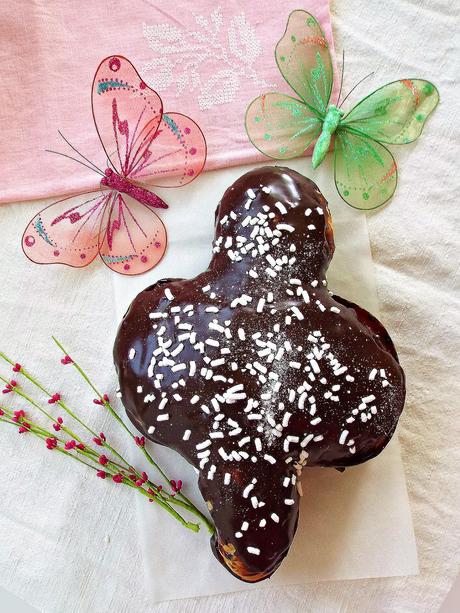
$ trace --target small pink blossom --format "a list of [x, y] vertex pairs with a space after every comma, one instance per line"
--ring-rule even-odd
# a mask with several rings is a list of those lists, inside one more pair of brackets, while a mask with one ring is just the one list
[[136, 445], [140, 447], [144, 447], [145, 445], [145, 437], [143, 436], [140, 437], [136, 436], [134, 438]]
[[22, 422], [22, 425], [19, 427], [18, 432], [21, 434], [29, 431], [31, 426], [30, 425], [28, 422]]
[[100, 470], [98, 471], [97, 472], [97, 477], [104, 479], [106, 478], [107, 474], [104, 470]]
[[73, 363], [73, 361], [70, 356], [66, 355], [61, 359], [61, 364], [65, 365]]
[[19, 363], [16, 363], [13, 367], [13, 371], [18, 373], [19, 372], [21, 371], [22, 367]]
[[60, 394], [58, 393], [54, 393], [48, 400], [48, 404], [54, 404], [59, 402], [61, 398]]
[[57, 447], [58, 442], [56, 438], [54, 437], [50, 437], [45, 440], [46, 445], [49, 450], [51, 450]]
[[76, 448], [76, 441], [74, 440], [70, 440], [65, 443], [65, 449], [68, 450], [72, 450]]
[[100, 464], [105, 466], [108, 462], [108, 458], [103, 454], [101, 454], [98, 459], [98, 461]]
[[113, 474], [112, 480], [116, 483], [122, 483], [123, 481], [123, 476], [119, 473], [114, 475]]

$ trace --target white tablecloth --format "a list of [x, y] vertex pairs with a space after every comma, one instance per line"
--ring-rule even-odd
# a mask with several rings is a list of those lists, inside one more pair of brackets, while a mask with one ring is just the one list
[[[374, 87], [401, 76], [431, 78], [439, 87], [442, 102], [417, 144], [394, 149], [401, 169], [397, 195], [387, 208], [368, 217], [383, 322], [392, 333], [408, 377], [408, 397], [399, 432], [419, 554], [420, 574], [412, 577], [310, 584], [305, 587], [276, 588], [151, 606], [143, 595], [143, 581], [131, 492], [107, 487], [94, 488], [93, 477], [62, 463], [29, 440], [0, 431], [2, 474], [0, 482], [0, 584], [47, 613], [96, 611], [116, 613], [153, 610], [166, 613], [178, 611], [325, 612], [436, 612], [458, 570], [460, 559], [460, 455], [459, 394], [457, 358], [459, 351], [458, 233], [460, 226], [457, 167], [458, 118], [458, 3], [447, 0], [352, 0], [331, 3], [336, 47], [346, 49], [345, 91], [372, 69], [378, 74], [353, 96], [354, 101]], [[83, 271], [51, 267], [36, 269], [23, 258], [18, 242], [23, 225], [40, 204], [19, 204], [0, 208], [0, 250], [3, 269], [0, 308], [2, 328], [0, 345], [21, 360], [33, 359], [48, 376], [59, 366], [58, 355], [46, 339], [52, 332], [69, 343], [92, 371], [99, 372], [101, 386], [113, 380], [109, 342], [115, 327], [110, 273], [97, 264]], [[73, 525], [85, 525], [87, 534], [83, 536]], [[88, 398], [82, 406], [95, 411]]]

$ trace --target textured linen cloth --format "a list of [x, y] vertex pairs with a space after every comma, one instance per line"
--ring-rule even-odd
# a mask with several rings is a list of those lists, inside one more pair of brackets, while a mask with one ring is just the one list
[[[457, 361], [459, 342], [458, 232], [460, 227], [458, 164], [458, 69], [460, 54], [455, 33], [459, 15], [458, 4], [447, 0], [353, 0], [331, 3], [333, 27], [337, 48], [346, 47], [345, 93], [362, 76], [375, 69], [379, 74], [353, 94], [351, 104], [379, 85], [402, 76], [431, 78], [441, 90], [441, 104], [427, 125], [421, 139], [412, 146], [393, 148], [400, 166], [400, 180], [395, 197], [387, 208], [367, 216], [380, 303], [380, 316], [395, 340], [408, 380], [408, 396], [405, 411], [398, 428], [419, 555], [420, 575], [408, 577], [312, 583], [305, 586], [260, 589], [255, 591], [152, 605], [145, 595], [140, 549], [131, 492], [100, 485], [97, 490], [93, 481], [67, 462], [58, 460], [34, 442], [0, 430], [2, 458], [0, 542], [0, 584], [47, 613], [98, 611], [116, 613], [139, 611], [162, 613], [223, 611], [345, 613], [436, 613], [460, 565], [460, 470], [459, 377]], [[112, 299], [112, 274], [97, 263], [82, 272], [58, 267], [34, 267], [21, 256], [19, 240], [24, 224], [43, 203], [2, 206], [0, 210], [0, 249], [3, 270], [0, 300], [1, 346], [26, 363], [28, 355], [52, 383], [59, 356], [46, 339], [52, 332], [70, 345], [110, 394], [113, 374], [107, 338], [112, 339], [116, 323]], [[107, 430], [102, 414], [99, 423]]]
[[[99, 166], [104, 164], [106, 158], [95, 129], [91, 109], [91, 87], [96, 68], [104, 57], [116, 54], [124, 55], [132, 62], [146, 82], [160, 94], [165, 110], [189, 115], [203, 129], [208, 145], [207, 169], [252, 162], [263, 158], [247, 139], [244, 127], [244, 115], [249, 102], [265, 91], [276, 90], [291, 92], [274, 62], [274, 47], [283, 34], [288, 14], [300, 6], [296, 0], [283, 0], [281, 12], [278, 0], [251, 1], [233, 0], [217, 3], [212, 0], [132, 0], [128, 1], [102, 0], [96, 2], [73, 0], [10, 0], [0, 8], [0, 60], [2, 68], [0, 95], [0, 158], [2, 162], [0, 185], [0, 202], [47, 197], [97, 189], [100, 180], [94, 173], [80, 165], [43, 151], [52, 149], [75, 155], [56, 134], [60, 129], [73, 145]], [[332, 40], [328, 0], [310, 0], [307, 7], [321, 24], [332, 46]]]

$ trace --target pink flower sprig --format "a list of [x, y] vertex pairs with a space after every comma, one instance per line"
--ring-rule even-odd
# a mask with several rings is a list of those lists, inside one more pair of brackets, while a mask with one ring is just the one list
[[93, 469], [97, 477], [103, 480], [109, 479], [116, 484], [131, 487], [164, 509], [184, 526], [198, 532], [200, 525], [185, 519], [173, 506], [178, 506], [199, 518], [206, 526], [211, 534], [215, 531], [213, 524], [182, 492], [182, 481], [169, 479], [147, 450], [145, 437], [133, 434], [112, 406], [108, 393], [101, 394], [80, 366], [68, 353], [57, 340], [53, 339], [65, 356], [60, 360], [63, 365], [72, 365], [95, 394], [94, 404], [103, 407], [129, 435], [151, 465], [155, 467], [172, 490], [168, 491], [159, 484], [154, 483], [144, 471], [138, 471], [108, 442], [104, 433], [95, 431], [68, 406], [61, 393], [48, 391], [33, 375], [20, 364], [11, 360], [0, 351], [0, 358], [10, 364], [14, 372], [18, 373], [44, 394], [50, 407], [58, 407], [85, 429], [91, 436], [91, 443], [82, 440], [61, 416], [53, 416], [36, 400], [29, 395], [16, 381], [6, 379], [0, 375], [0, 380], [5, 383], [4, 393], [20, 397], [27, 402], [29, 408], [35, 408], [49, 421], [54, 432], [48, 430], [30, 418], [23, 409], [12, 410], [2, 406], [0, 410], [0, 421], [16, 426], [18, 433], [24, 434], [29, 433], [43, 440], [48, 450], [61, 453]]

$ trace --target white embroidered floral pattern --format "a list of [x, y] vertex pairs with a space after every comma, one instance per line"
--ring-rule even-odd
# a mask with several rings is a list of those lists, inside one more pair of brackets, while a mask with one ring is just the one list
[[242, 12], [230, 18], [225, 18], [222, 9], [219, 5], [206, 17], [202, 15], [193, 15], [198, 28], [194, 31], [187, 30], [168, 23], [151, 25], [143, 24], [143, 34], [156, 57], [144, 65], [142, 75], [146, 82], [154, 89], [160, 92], [171, 88], [173, 96], [178, 96], [186, 92], [197, 92], [199, 109], [206, 110], [218, 105], [226, 104], [233, 101], [243, 79], [250, 79], [259, 87], [271, 86], [264, 79], [259, 78], [254, 67], [255, 60], [262, 54], [262, 47], [253, 27]]

